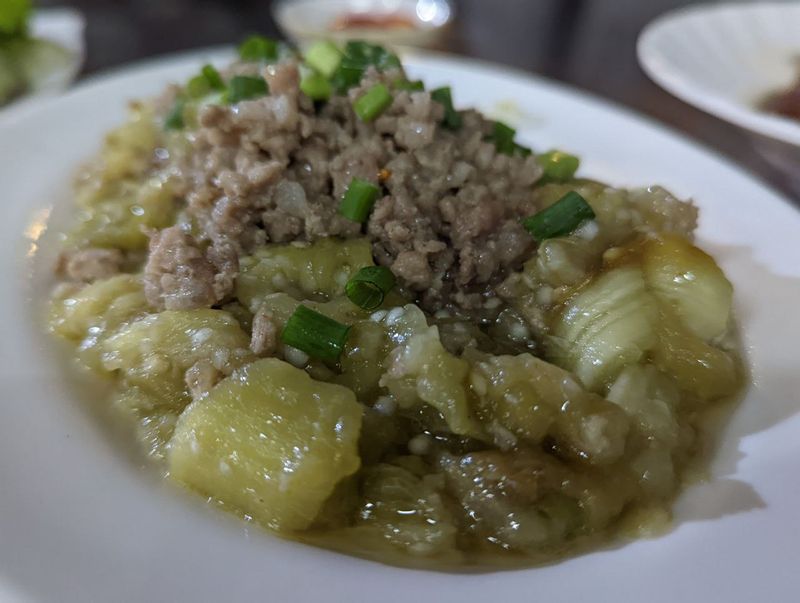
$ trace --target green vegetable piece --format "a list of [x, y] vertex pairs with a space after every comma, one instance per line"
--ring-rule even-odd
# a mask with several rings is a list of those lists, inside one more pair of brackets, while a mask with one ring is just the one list
[[31, 4], [30, 0], [3, 0], [0, 4], [0, 35], [13, 36], [23, 36], [27, 31], [27, 25], [31, 10]]
[[228, 89], [224, 95], [224, 100], [229, 104], [235, 104], [239, 102], [263, 96], [269, 94], [269, 89], [266, 81], [262, 77], [242, 76], [234, 76], [229, 83]]
[[301, 304], [289, 319], [280, 337], [284, 343], [300, 350], [312, 357], [325, 361], [336, 362], [341, 354], [345, 344], [350, 327], [342, 324]]
[[333, 43], [329, 41], [320, 41], [311, 45], [305, 53], [305, 62], [313, 69], [326, 78], [331, 78], [334, 74], [342, 61], [342, 54], [338, 47]]
[[445, 110], [445, 115], [442, 123], [447, 129], [456, 130], [460, 128], [463, 120], [461, 114], [455, 110], [452, 100], [452, 95], [450, 87], [442, 87], [436, 89], [431, 92], [431, 98], [444, 106]]
[[356, 305], [365, 310], [374, 310], [382, 304], [386, 294], [395, 286], [396, 280], [394, 275], [388, 268], [381, 266], [369, 266], [363, 268], [353, 277], [348, 282], [345, 289], [347, 297]]
[[531, 155], [532, 155], [532, 149], [526, 146], [517, 144], [515, 142], [515, 151], [521, 155], [523, 157], [527, 157]]
[[211, 65], [205, 65], [202, 69], [200, 74], [190, 79], [186, 87], [186, 91], [189, 97], [193, 99], [199, 99], [205, 97], [213, 91], [225, 91], [225, 84], [219, 72]]
[[397, 81], [393, 84], [396, 89], [401, 90], [405, 90], [413, 92], [416, 91], [424, 91], [425, 89], [424, 83], [420, 80], [408, 80], [402, 79]]
[[169, 112], [165, 118], [164, 125], [165, 129], [170, 130], [179, 130], [184, 128], [185, 124], [184, 117], [185, 99], [178, 96]]
[[278, 59], [278, 42], [272, 39], [258, 35], [254, 35], [249, 37], [240, 45], [238, 50], [240, 58], [245, 61], [273, 61]]
[[372, 208], [380, 193], [380, 189], [370, 182], [354, 177], [345, 193], [339, 208], [339, 213], [349, 219], [355, 222], [365, 222], [367, 219]]
[[523, 220], [523, 225], [538, 241], [567, 235], [574, 231], [582, 222], [595, 218], [595, 214], [591, 207], [582, 196], [575, 191], [571, 191], [554, 204], [532, 216]]
[[540, 182], [564, 182], [573, 178], [580, 164], [580, 158], [557, 150], [553, 150], [536, 157], [537, 163], [543, 168], [544, 172], [543, 176]]
[[356, 113], [361, 120], [365, 122], [369, 122], [374, 120], [390, 106], [393, 100], [393, 96], [384, 84], [376, 84], [354, 102], [353, 107]]
[[331, 80], [332, 85], [338, 94], [345, 94], [351, 88], [359, 84], [364, 74], [366, 68], [362, 64], [358, 63], [345, 56]]
[[207, 64], [201, 69], [201, 74], [208, 83], [211, 89], [218, 91], [225, 91], [225, 84], [219, 72], [211, 64]]
[[189, 80], [186, 86], [186, 94], [192, 99], [198, 99], [202, 98], [210, 93], [211, 89], [209, 84], [205, 77], [201, 74], [193, 77]]
[[351, 88], [357, 85], [362, 80], [364, 73], [369, 66], [374, 66], [380, 71], [401, 67], [401, 63], [398, 57], [381, 46], [362, 41], [349, 41], [344, 48], [344, 54], [338, 67], [331, 77], [331, 81], [334, 89], [338, 94], [344, 94]]
[[356, 40], [347, 42], [345, 49], [345, 55], [365, 67], [371, 65], [383, 71], [393, 68], [398, 68], [402, 66], [398, 56], [390, 52], [382, 46], [363, 41]]
[[277, 359], [269, 358], [251, 363], [239, 373], [219, 383], [208, 396], [194, 403], [180, 417], [167, 453], [169, 473], [171, 477], [272, 529], [288, 533], [309, 528], [340, 481], [358, 470], [360, 463], [358, 448], [363, 410], [352, 392], [341, 386], [313, 380], [305, 372]]
[[324, 101], [329, 99], [332, 93], [332, 87], [330, 82], [320, 73], [312, 72], [304, 76], [300, 83], [300, 88], [303, 93], [313, 100], [318, 101]]
[[513, 155], [516, 147], [514, 140], [517, 131], [504, 123], [497, 120], [494, 124], [492, 138], [498, 151], [498, 152], [509, 155]]

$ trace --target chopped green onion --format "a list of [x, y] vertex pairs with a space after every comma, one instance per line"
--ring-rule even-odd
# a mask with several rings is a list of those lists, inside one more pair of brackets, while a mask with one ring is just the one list
[[223, 91], [225, 88], [225, 84], [219, 72], [212, 65], [207, 64], [201, 68], [201, 74], [208, 83], [211, 89], [218, 91]]
[[515, 148], [514, 138], [516, 134], [516, 130], [500, 121], [496, 121], [494, 125], [492, 137], [498, 152], [509, 155], [513, 155]]
[[532, 154], [532, 150], [528, 147], [516, 143], [514, 139], [516, 134], [515, 129], [500, 121], [495, 121], [493, 127], [493, 132], [489, 139], [493, 141], [498, 152], [508, 155], [513, 155], [518, 152], [522, 157], [527, 157]]
[[523, 220], [523, 226], [539, 241], [551, 238], [564, 236], [574, 231], [582, 222], [595, 218], [595, 214], [591, 207], [582, 196], [574, 191], [570, 191], [554, 204], [530, 217]]
[[353, 108], [360, 119], [365, 122], [369, 122], [375, 119], [391, 105], [393, 98], [387, 87], [383, 84], [377, 84], [373, 86], [353, 103]]
[[219, 72], [212, 65], [205, 65], [202, 69], [200, 74], [190, 79], [186, 87], [186, 91], [189, 97], [193, 99], [197, 99], [202, 98], [214, 90], [219, 91], [225, 90], [225, 85]]
[[395, 285], [396, 281], [394, 274], [388, 268], [381, 266], [369, 266], [362, 269], [347, 282], [345, 292], [350, 301], [365, 310], [374, 310], [382, 304], [385, 296]]
[[186, 85], [186, 92], [191, 99], [198, 99], [203, 97], [211, 92], [211, 88], [206, 78], [202, 74], [192, 77]]
[[334, 74], [342, 61], [342, 54], [338, 47], [333, 43], [329, 41], [320, 41], [311, 45], [305, 53], [305, 61], [308, 65], [326, 78], [331, 78]]
[[228, 89], [224, 95], [226, 103], [233, 104], [241, 101], [263, 96], [269, 93], [269, 89], [267, 83], [263, 78], [248, 76], [234, 76], [229, 83]]
[[331, 82], [335, 90], [340, 94], [345, 94], [351, 88], [359, 84], [363, 77], [366, 67], [358, 63], [345, 56], [332, 78]]
[[394, 87], [399, 90], [416, 91], [425, 91], [424, 83], [420, 80], [416, 80], [412, 81], [403, 79], [395, 82]]
[[533, 154], [531, 148], [515, 143], [515, 151], [519, 153], [522, 157], [527, 157]]
[[350, 41], [345, 46], [340, 64], [331, 77], [333, 88], [340, 94], [344, 94], [351, 88], [359, 84], [368, 66], [375, 66], [379, 71], [383, 71], [394, 68], [399, 68], [401, 63], [398, 57], [381, 46], [362, 41]]
[[249, 37], [240, 45], [238, 50], [240, 58], [245, 61], [275, 61], [278, 57], [278, 42], [272, 39], [258, 35], [254, 35]]
[[302, 351], [314, 358], [336, 363], [343, 350], [350, 327], [340, 323], [301, 304], [288, 320], [281, 334], [281, 340], [286, 344]]
[[175, 101], [169, 112], [165, 118], [164, 125], [165, 129], [172, 130], [176, 130], [183, 129], [185, 125], [184, 120], [184, 116], [185, 100], [179, 96]]
[[392, 53], [382, 46], [359, 40], [348, 41], [344, 50], [344, 54], [355, 62], [359, 63], [364, 67], [372, 65], [382, 71], [394, 68], [399, 68], [401, 64], [399, 57]]
[[450, 87], [442, 87], [436, 89], [431, 92], [431, 98], [444, 106], [445, 110], [445, 115], [442, 124], [449, 129], [455, 130], [460, 128], [462, 124], [462, 115], [454, 108], [452, 100], [452, 95]]
[[362, 223], [366, 221], [372, 208], [380, 193], [380, 189], [376, 186], [368, 181], [357, 178], [353, 178], [344, 195], [339, 208], [339, 213], [350, 220]]
[[0, 35], [15, 36], [23, 35], [27, 30], [28, 23], [31, 11], [31, 4], [30, 0], [4, 0], [0, 5]]
[[580, 159], [573, 155], [556, 150], [537, 156], [536, 161], [544, 170], [543, 176], [540, 182], [564, 182], [573, 178], [580, 164]]
[[320, 73], [312, 72], [305, 75], [300, 82], [300, 88], [303, 93], [313, 100], [318, 101], [328, 100], [331, 97], [332, 89], [331, 83]]

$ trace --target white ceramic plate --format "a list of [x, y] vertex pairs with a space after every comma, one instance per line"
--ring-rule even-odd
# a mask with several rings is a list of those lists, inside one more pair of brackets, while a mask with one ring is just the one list
[[158, 92], [167, 82], [184, 79], [205, 60], [225, 58], [211, 51], [146, 64], [99, 78], [41, 106], [13, 108], [0, 130], [0, 180], [3, 184], [0, 269], [3, 291], [0, 420], [0, 601], [118, 602], [127, 601], [198, 601], [349, 602], [594, 601], [635, 602], [795, 600], [800, 580], [797, 564], [800, 535], [800, 410], [796, 348], [800, 333], [797, 311], [800, 300], [800, 215], [775, 193], [708, 151], [644, 119], [571, 90], [499, 67], [443, 57], [409, 57], [409, 70], [430, 85], [452, 84], [457, 105], [474, 105], [516, 122], [524, 142], [542, 150], [555, 146], [578, 152], [585, 160], [582, 172], [621, 185], [665, 184], [680, 195], [693, 197], [702, 208], [700, 241], [716, 255], [736, 286], [736, 301], [755, 382], [726, 431], [709, 483], [692, 487], [678, 504], [674, 530], [669, 535], [588, 554], [540, 569], [464, 575], [397, 569], [279, 540], [205, 506], [201, 500], [164, 483], [125, 450], [124, 439], [105, 428], [66, 382], [35, 319], [43, 301], [56, 242], [53, 233], [70, 215], [69, 177], [78, 163], [97, 148], [104, 131], [122, 120], [127, 99]]
[[761, 111], [757, 105], [770, 93], [788, 88], [800, 75], [800, 2], [766, 2], [746, 4], [742, 3], [692, 6], [663, 15], [647, 26], [640, 36], [637, 47], [640, 64], [654, 81], [679, 98], [725, 120], [762, 135], [800, 146], [800, 125], [797, 121]]

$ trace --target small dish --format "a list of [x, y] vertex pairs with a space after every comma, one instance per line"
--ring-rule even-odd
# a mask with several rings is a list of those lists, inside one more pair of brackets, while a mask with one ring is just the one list
[[384, 44], [426, 47], [436, 46], [453, 19], [453, 8], [449, 0], [281, 0], [274, 5], [273, 12], [276, 22], [293, 41], [301, 45], [322, 37], [338, 40], [343, 40], [356, 38], [380, 42]]
[[[85, 58], [84, 32], [85, 22], [83, 17], [77, 10], [57, 8], [51, 9], [37, 10], [30, 20], [29, 25], [30, 37], [36, 41], [41, 40], [47, 48], [56, 49], [56, 59], [38, 57], [39, 64], [29, 82], [27, 91], [16, 98], [12, 98], [9, 104], [17, 104], [63, 91], [74, 81], [79, 72]], [[0, 105], [1, 113], [5, 105]]]
[[769, 94], [786, 89], [795, 82], [800, 74], [800, 35], [800, 3], [771, 2], [767, 3], [706, 5], [694, 6], [668, 13], [649, 24], [640, 35], [637, 46], [639, 62], [650, 78], [675, 96], [711, 114], [760, 135], [800, 147], [800, 122], [764, 111], [758, 107]]

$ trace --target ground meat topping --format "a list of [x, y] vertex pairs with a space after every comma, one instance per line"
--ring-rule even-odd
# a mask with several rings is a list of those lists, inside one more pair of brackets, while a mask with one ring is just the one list
[[120, 272], [125, 258], [122, 252], [117, 249], [93, 248], [87, 248], [63, 253], [61, 260], [61, 270], [69, 280], [81, 282], [91, 282], [112, 277]]

